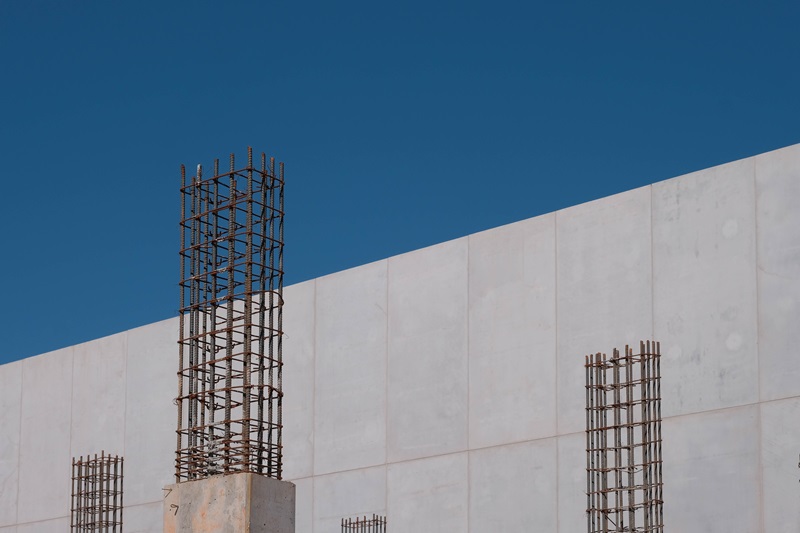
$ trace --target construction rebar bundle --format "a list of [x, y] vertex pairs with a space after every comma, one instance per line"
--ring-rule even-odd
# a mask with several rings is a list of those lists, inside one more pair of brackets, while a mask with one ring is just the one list
[[386, 533], [386, 526], [387, 522], [386, 517], [382, 517], [374, 514], [370, 520], [366, 516], [362, 518], [357, 517], [355, 518], [342, 519], [342, 533]]
[[661, 410], [660, 344], [655, 342], [641, 342], [638, 355], [627, 345], [623, 356], [615, 348], [611, 359], [600, 353], [586, 357], [585, 365], [586, 377], [587, 520], [587, 532], [592, 533], [625, 532], [663, 532], [663, 504]]
[[176, 478], [178, 482], [237, 472], [252, 472], [278, 479], [282, 477], [282, 353], [284, 166], [261, 154], [260, 166], [254, 167], [252, 149], [248, 148], [247, 165], [238, 169], [231, 153], [229, 170], [221, 171], [217, 159], [211, 177], [204, 177], [202, 166], [198, 165], [196, 174], [187, 182], [185, 167], [180, 167], [182, 179], [180, 317]]
[[107, 455], [103, 451], [100, 456], [72, 459], [71, 532], [98, 532], [121, 533], [123, 520], [123, 459], [118, 456]]

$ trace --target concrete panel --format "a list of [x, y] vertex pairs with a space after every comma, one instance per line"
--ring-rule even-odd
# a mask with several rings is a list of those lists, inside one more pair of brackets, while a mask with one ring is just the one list
[[757, 352], [754, 194], [754, 162], [751, 158], [687, 175], [653, 185], [654, 293], [655, 337], [662, 344], [662, 391], [664, 416], [669, 416], [751, 403], [758, 400], [758, 357]]
[[[386, 514], [386, 493], [387, 475], [385, 466], [375, 467], [314, 477], [314, 531], [323, 533], [340, 531], [342, 518], [361, 516], [370, 516], [374, 513], [382, 515]], [[393, 523], [392, 531], [396, 530]]]
[[284, 361], [283, 378], [283, 390], [284, 394], [283, 407], [283, 459], [284, 463], [283, 478], [290, 479], [311, 476], [313, 472], [314, 408], [314, 372], [315, 290], [316, 282], [313, 280], [285, 288], [283, 357]]
[[663, 460], [665, 525], [671, 530], [698, 533], [751, 533], [760, 530], [759, 422], [758, 405], [753, 405], [666, 419], [663, 423]]
[[468, 531], [468, 461], [467, 452], [459, 453], [388, 465], [387, 497], [388, 501], [388, 526], [393, 533], [447, 533]]
[[20, 426], [22, 395], [22, 362], [15, 362], [0, 366], [0, 428], [4, 428], [0, 432], [0, 526], [8, 525], [17, 523], [17, 507], [19, 472], [20, 436]]
[[760, 363], [760, 396], [763, 401], [800, 395], [800, 365], [787, 363], [800, 357], [800, 298], [800, 194], [800, 144], [791, 147], [757, 156], [755, 164], [757, 204], [758, 280], [758, 292], [759, 332], [758, 347]]
[[99, 453], [104, 450], [113, 455], [123, 455], [124, 445], [125, 392], [126, 386], [125, 369], [126, 363], [127, 335], [122, 333], [74, 346], [73, 396], [72, 405], [71, 456], [76, 457]]
[[482, 533], [493, 531], [529, 531], [535, 526], [536, 531], [557, 532], [557, 453], [556, 438], [551, 438], [469, 452], [469, 532]]
[[126, 379], [125, 458], [125, 501], [127, 505], [160, 502], [163, 497], [162, 487], [174, 481], [174, 457], [176, 446], [177, 411], [173, 401], [177, 394], [178, 341], [178, 318], [173, 318], [128, 331], [128, 349]]
[[469, 448], [477, 448], [550, 436], [556, 433], [555, 384], [556, 369], [555, 286], [555, 216], [551, 214], [469, 236]]
[[389, 308], [388, 457], [391, 462], [463, 450], [468, 446], [467, 274], [468, 238], [463, 238], [389, 259]]
[[774, 533], [796, 533], [800, 528], [800, 435], [800, 397], [761, 404], [761, 454], [763, 483], [762, 500], [764, 522], [763, 531]]
[[161, 533], [163, 529], [163, 502], [132, 506], [128, 506], [124, 507], [123, 524], [125, 533]]
[[586, 446], [585, 433], [575, 433], [558, 437], [558, 533], [572, 533], [586, 530], [587, 523], [586, 514], [587, 505], [586, 486]]
[[24, 360], [22, 375], [22, 402], [18, 518], [20, 523], [44, 520], [68, 515], [71, 490], [70, 423], [72, 389], [73, 348], [67, 348]]
[[382, 464], [386, 459], [387, 272], [387, 261], [382, 261], [317, 279], [315, 439], [314, 471], [316, 475]]
[[21, 524], [17, 525], [17, 533], [64, 533], [70, 531], [70, 519], [67, 517], [52, 520]]
[[296, 487], [296, 511], [295, 515], [296, 523], [296, 533], [313, 533], [313, 496], [314, 478], [310, 477], [293, 481]]
[[585, 430], [584, 355], [599, 352], [610, 353], [614, 347], [621, 348], [652, 336], [651, 247], [651, 206], [650, 187], [645, 187], [556, 212], [557, 235], [558, 433], [566, 434]]

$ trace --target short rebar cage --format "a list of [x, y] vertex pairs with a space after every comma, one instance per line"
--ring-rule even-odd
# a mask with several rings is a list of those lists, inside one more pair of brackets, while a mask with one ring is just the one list
[[641, 342], [638, 355], [627, 345], [623, 355], [615, 348], [611, 359], [600, 353], [585, 357], [586, 378], [587, 528], [588, 533], [631, 532], [663, 532], [663, 507], [661, 405], [660, 344], [656, 342]]
[[372, 518], [361, 517], [342, 519], [341, 528], [342, 533], [386, 533], [386, 527], [387, 521], [385, 516], [383, 517], [373, 514]]
[[103, 451], [100, 456], [72, 458], [71, 525], [71, 532], [98, 532], [121, 533], [123, 521], [123, 457], [108, 455]]
[[188, 182], [182, 166], [180, 317], [176, 478], [178, 482], [237, 472], [253, 472], [278, 479], [282, 477], [282, 350], [284, 167], [261, 153], [260, 166], [254, 166], [252, 149], [248, 148], [247, 165], [238, 169], [231, 153], [229, 170], [221, 171], [218, 160], [214, 162], [213, 175], [205, 178], [202, 165]]

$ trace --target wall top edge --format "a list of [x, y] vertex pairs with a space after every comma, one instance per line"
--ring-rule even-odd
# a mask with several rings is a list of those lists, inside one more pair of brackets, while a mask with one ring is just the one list
[[[571, 211], [606, 202], [613, 202], [616, 198], [672, 181], [703, 175], [712, 170], [741, 163], [748, 160], [757, 160], [761, 161], [783, 157], [788, 153], [797, 152], [800, 159], [800, 143], [794, 143], [780, 148], [746, 157], [665, 179], [656, 181], [650, 184], [609, 195], [524, 219], [444, 241], [420, 248], [327, 274], [314, 278], [287, 285], [284, 290], [292, 290], [292, 287], [300, 287], [327, 278], [339, 275], [343, 273], [373, 266], [380, 263], [389, 262], [398, 258], [422, 252], [438, 247], [451, 245], [457, 241], [503, 228], [507, 228], [537, 219], [542, 219]], [[178, 320], [175, 316], [122, 331], [74, 345], [63, 347], [40, 354], [2, 364], [0, 368], [13, 365], [31, 359], [51, 355], [70, 350], [76, 346], [96, 342], [103, 339], [150, 327], [172, 320]]]

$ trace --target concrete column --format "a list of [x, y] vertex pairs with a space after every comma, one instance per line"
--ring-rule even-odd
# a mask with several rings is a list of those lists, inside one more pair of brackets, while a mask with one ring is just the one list
[[175, 484], [165, 487], [166, 495], [164, 502], [164, 533], [295, 533], [295, 484], [249, 473], [239, 473], [226, 476], [216, 476], [206, 479]]

